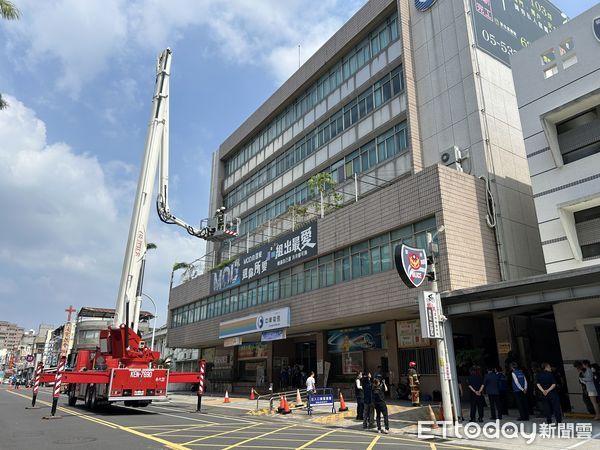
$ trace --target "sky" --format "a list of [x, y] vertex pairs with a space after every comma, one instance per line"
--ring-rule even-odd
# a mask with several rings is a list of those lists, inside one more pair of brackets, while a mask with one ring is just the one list
[[[365, 0], [170, 0], [88, 0], [12, 0], [22, 14], [19, 21], [0, 21], [0, 91], [10, 107], [0, 113], [0, 266], [0, 320], [12, 321], [28, 329], [37, 329], [40, 323], [59, 325], [66, 320], [65, 308], [89, 306], [114, 308], [149, 117], [154, 84], [156, 57], [166, 46], [173, 49], [170, 94], [170, 205], [173, 213], [193, 225], [208, 216], [211, 153], [298, 68], [299, 61], [304, 62], [364, 4]], [[152, 210], [147, 239], [158, 247], [148, 252], [144, 290], [157, 304], [158, 326], [166, 321], [171, 268], [175, 262], [190, 262], [204, 255], [204, 241], [189, 236], [182, 228], [162, 224]], [[554, 0], [555, 4], [572, 18], [598, 2], [591, 0]], [[154, 307], [146, 300], [141, 308], [154, 312]]]

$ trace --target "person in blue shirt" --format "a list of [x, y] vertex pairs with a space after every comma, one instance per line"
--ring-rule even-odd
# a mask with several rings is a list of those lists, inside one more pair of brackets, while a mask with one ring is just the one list
[[[491, 421], [492, 420], [502, 419], [502, 411], [499, 399], [500, 394], [499, 387], [499, 379], [494, 367], [489, 367], [487, 372], [483, 379], [483, 383], [485, 391], [488, 394], [491, 417]], [[496, 408], [499, 411], [496, 415]]]
[[503, 415], [508, 415], [508, 394], [507, 396], [508, 387], [507, 378], [501, 368], [496, 370], [496, 374], [498, 379], [499, 393], [499, 403], [498, 407], [502, 414]]
[[562, 421], [562, 417], [560, 403], [560, 399], [557, 387], [557, 381], [552, 373], [552, 369], [549, 363], [542, 363], [542, 369], [537, 376], [537, 387], [543, 396], [545, 414], [546, 418], [546, 423], [552, 423], [552, 416], [554, 416], [557, 424]]
[[528, 387], [527, 380], [522, 370], [520, 370], [516, 362], [511, 362], [512, 374], [512, 388], [519, 411], [519, 416], [517, 420], [522, 421], [529, 421], [529, 414], [527, 396], [527, 391]]

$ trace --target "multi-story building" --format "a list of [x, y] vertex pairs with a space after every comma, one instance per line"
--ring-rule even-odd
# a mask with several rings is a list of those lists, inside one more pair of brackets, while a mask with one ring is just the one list
[[48, 350], [48, 346], [52, 333], [55, 328], [53, 325], [44, 324], [40, 324], [38, 330], [37, 334], [34, 340], [34, 348], [35, 362], [41, 362], [45, 364], [46, 359]]
[[20, 327], [16, 324], [11, 323], [4, 321], [0, 321], [0, 348], [3, 348], [10, 352], [14, 352], [18, 350], [19, 345], [24, 332], [24, 328]]
[[[514, 77], [534, 195], [535, 205], [547, 272], [569, 284], [569, 279], [588, 278], [575, 284], [580, 291], [585, 283], [587, 292], [554, 303], [553, 308], [563, 360], [570, 362], [579, 359], [600, 360], [600, 220], [600, 5], [597, 5], [549, 35], [536, 41], [513, 57]], [[581, 389], [575, 369], [567, 363], [565, 369], [572, 404], [581, 407]]]
[[[521, 46], [508, 30], [509, 24], [531, 40], [563, 23], [560, 12], [548, 4], [552, 17], [534, 16], [510, 3], [508, 11], [501, 9], [504, 2], [370, 0], [218, 148], [213, 159], [210, 206], [213, 212], [223, 205], [241, 221], [239, 238], [222, 244], [208, 244], [209, 271], [172, 289], [170, 297], [169, 346], [201, 349], [202, 357], [215, 362], [241, 388], [279, 381], [281, 369], [289, 365], [317, 372], [319, 381], [348, 382], [358, 368], [383, 369], [396, 384], [410, 360], [418, 361], [425, 391], [439, 390], [435, 347], [419, 335], [415, 290], [403, 286], [394, 270], [393, 255], [400, 243], [425, 248], [428, 231], [439, 245], [438, 272], [440, 290], [447, 291], [545, 273], [522, 133], [508, 55]], [[452, 319], [458, 352], [478, 345], [498, 362], [491, 316], [474, 323], [467, 317]], [[260, 334], [264, 329], [276, 329], [274, 334]]]

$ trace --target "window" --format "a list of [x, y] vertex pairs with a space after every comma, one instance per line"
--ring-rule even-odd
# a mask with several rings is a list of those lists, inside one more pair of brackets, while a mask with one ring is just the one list
[[567, 57], [563, 60], [563, 67], [565, 70], [574, 65], [578, 62], [576, 53]]
[[557, 124], [556, 127], [559, 147], [565, 165], [600, 152], [600, 121], [599, 106], [581, 113], [576, 116]]
[[600, 257], [600, 206], [574, 212], [575, 226], [580, 247], [583, 259], [594, 259]]
[[541, 57], [541, 61], [542, 65], [545, 65], [550, 63], [554, 61], [556, 58], [555, 54], [554, 49], [550, 49], [542, 54]]

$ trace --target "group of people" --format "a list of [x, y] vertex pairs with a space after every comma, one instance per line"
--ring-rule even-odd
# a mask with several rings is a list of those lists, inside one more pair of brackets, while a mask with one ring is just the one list
[[[562, 419], [562, 412], [568, 402], [566, 384], [560, 372], [557, 367], [546, 362], [541, 364], [532, 363], [530, 372], [526, 373], [519, 367], [518, 363], [513, 361], [509, 364], [506, 376], [501, 370], [493, 367], [489, 368], [484, 376], [479, 367], [474, 365], [470, 370], [467, 381], [470, 403], [470, 420], [483, 422], [485, 402], [484, 394], [488, 395], [491, 420], [502, 419], [503, 415], [508, 415], [508, 393], [512, 392], [518, 411], [518, 421], [529, 421], [531, 415], [536, 409], [540, 417], [544, 417], [547, 423], [560, 423]], [[587, 361], [575, 361], [574, 366], [579, 371], [579, 380], [582, 386], [583, 399], [587, 406], [589, 412], [594, 415], [594, 420], [600, 420], [600, 405], [598, 401], [598, 394], [600, 390], [600, 367]]]
[[[356, 420], [363, 421], [363, 428], [368, 429], [375, 428], [375, 421], [378, 433], [388, 434], [389, 430], [389, 422], [387, 405], [385, 399], [385, 394], [388, 390], [380, 365], [378, 367], [374, 377], [369, 371], [364, 372], [359, 371], [355, 380], [355, 392], [357, 403], [357, 413]], [[384, 428], [381, 427], [381, 418], [383, 415]]]
[[279, 376], [280, 390], [289, 390], [294, 389], [301, 388], [305, 385], [307, 377], [307, 373], [302, 365], [297, 364], [290, 366], [282, 367]]

